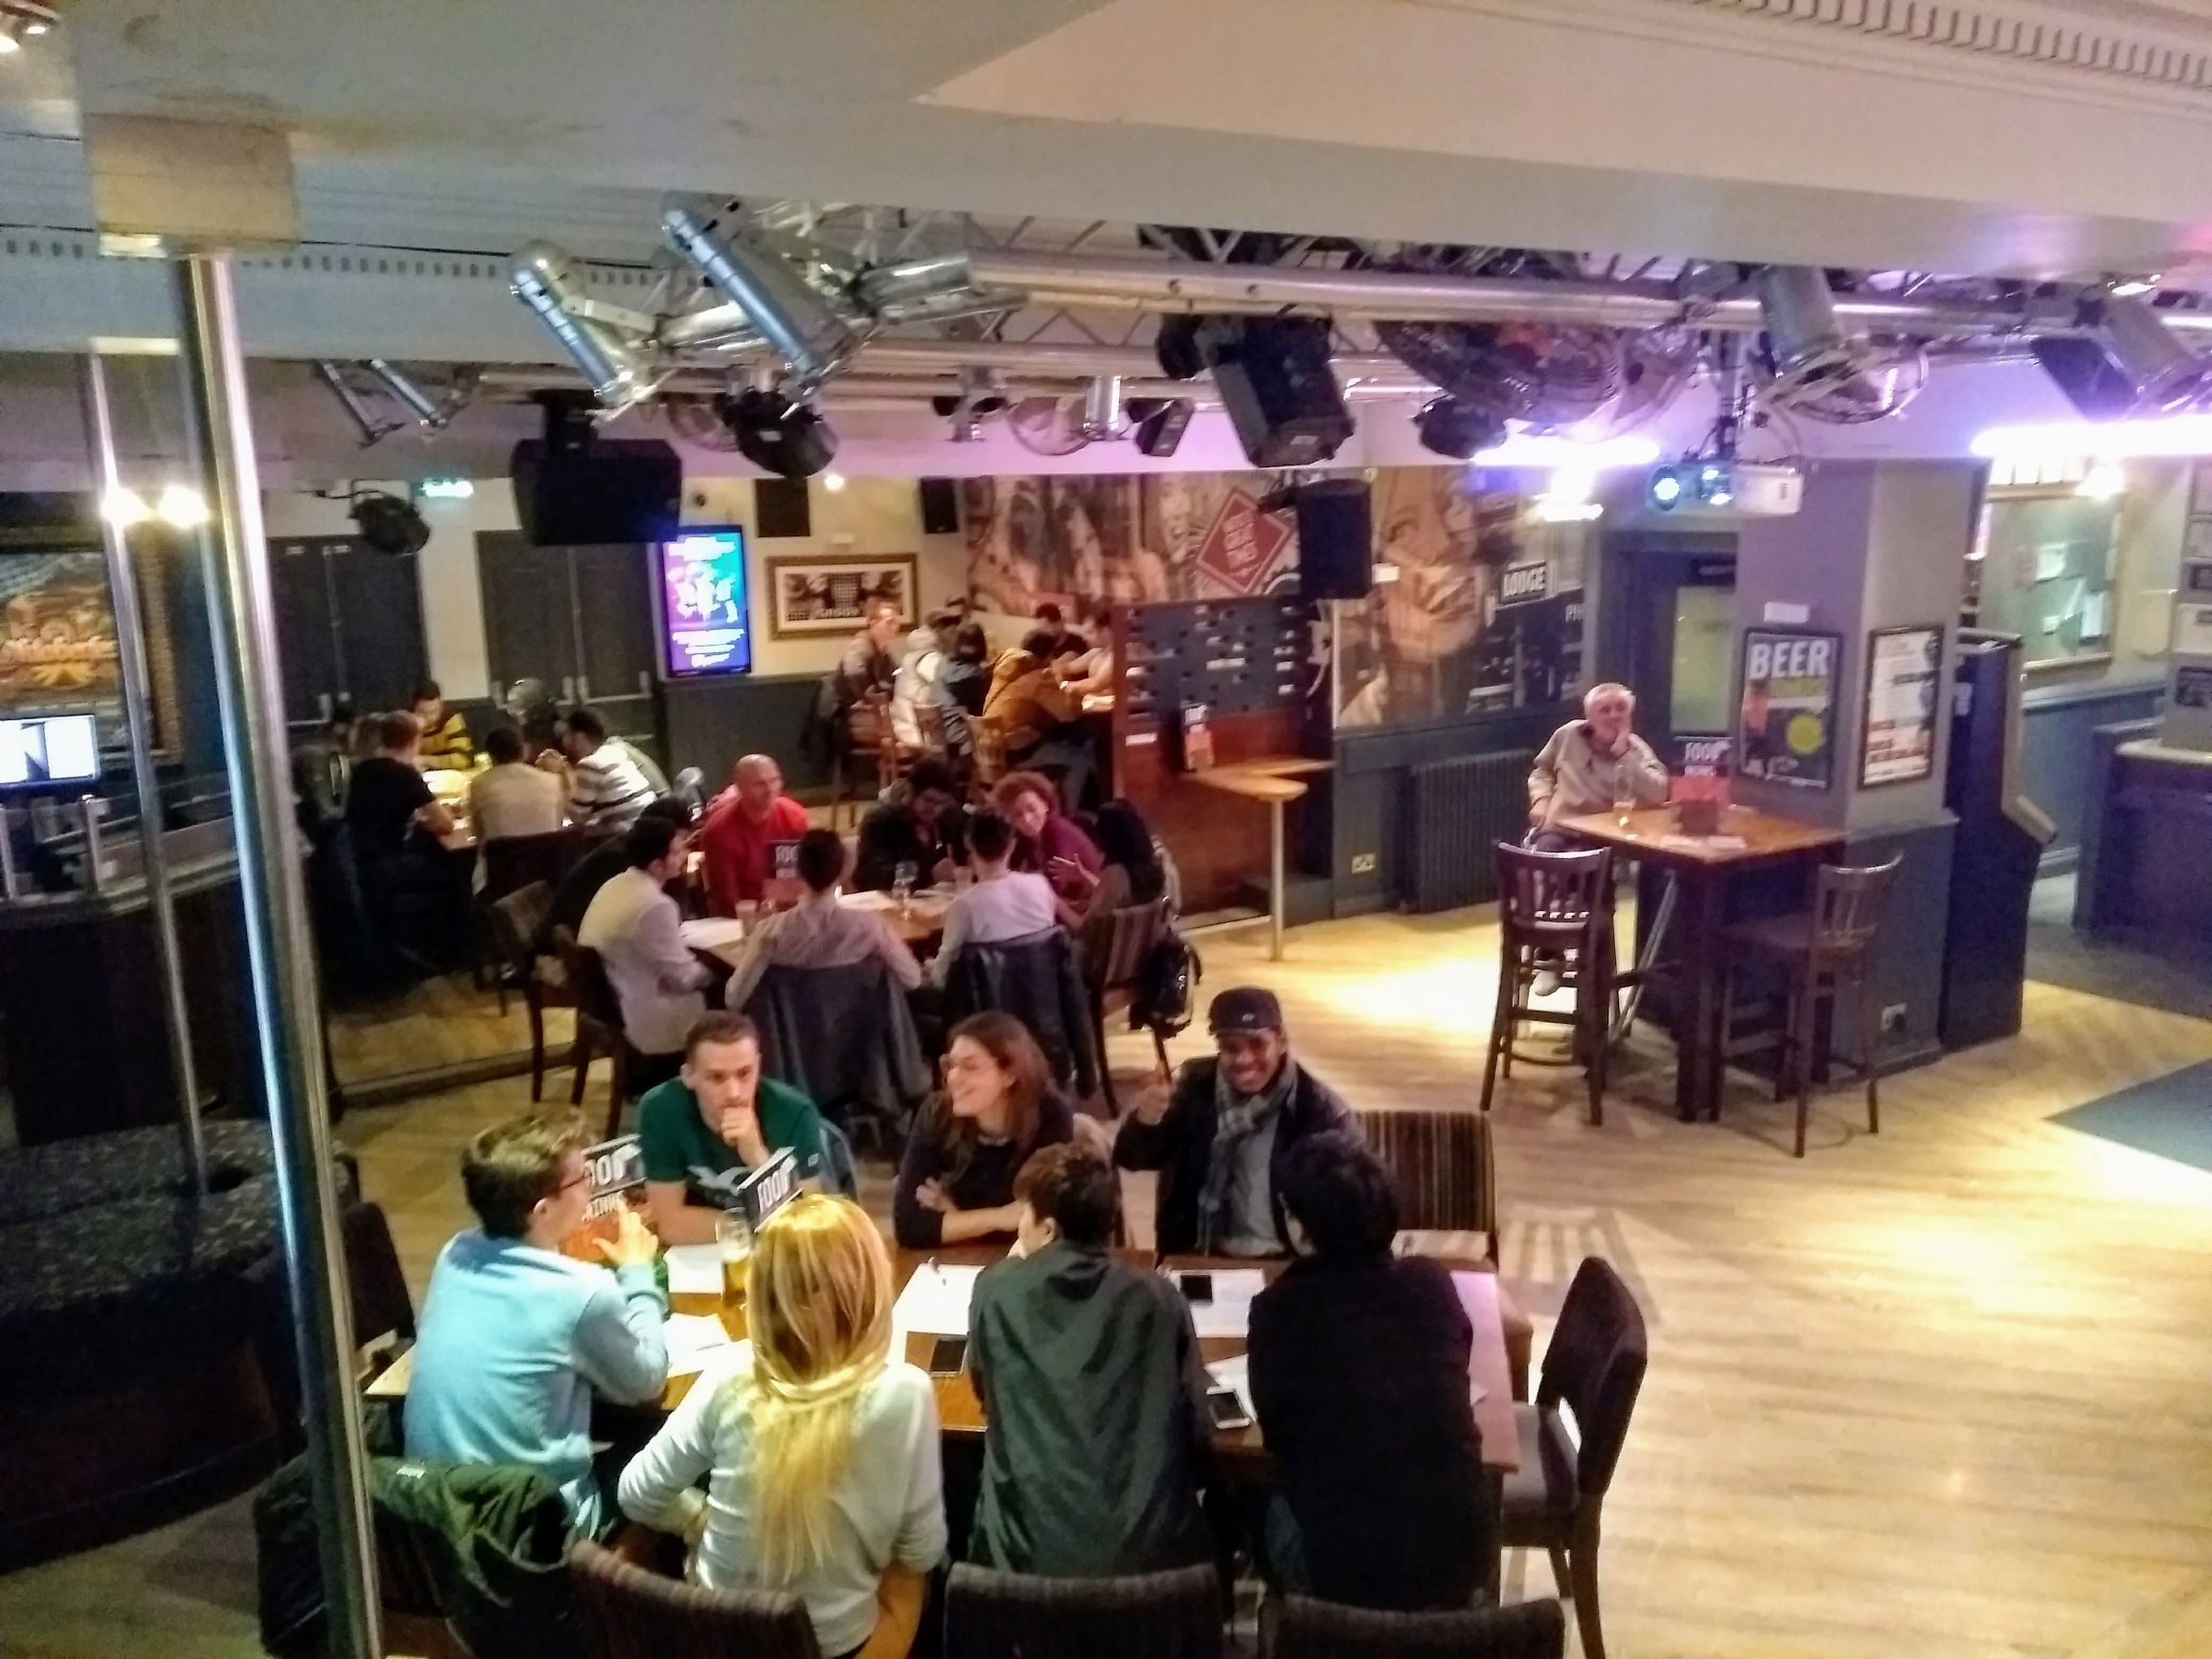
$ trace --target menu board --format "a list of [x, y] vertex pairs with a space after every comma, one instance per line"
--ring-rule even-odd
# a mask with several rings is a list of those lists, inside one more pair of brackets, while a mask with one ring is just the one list
[[1867, 690], [1859, 779], [1862, 788], [1923, 780], [1933, 774], [1943, 629], [1938, 625], [1875, 630], [1870, 637]]
[[1742, 688], [1735, 759], [1737, 776], [1803, 788], [1825, 789], [1832, 785], [1836, 687], [1840, 656], [1840, 637], [1833, 633], [1755, 627], [1744, 631]]
[[1176, 721], [1183, 707], [1200, 704], [1215, 716], [1295, 704], [1302, 695], [1311, 668], [1314, 607], [1295, 596], [1272, 595], [1253, 600], [1146, 605], [1131, 609], [1129, 621], [1129, 655], [1124, 693], [1129, 715]]
[[751, 669], [751, 641], [747, 601], [744, 539], [741, 529], [731, 528], [690, 532], [659, 546], [659, 601], [665, 674], [672, 678], [745, 672]]

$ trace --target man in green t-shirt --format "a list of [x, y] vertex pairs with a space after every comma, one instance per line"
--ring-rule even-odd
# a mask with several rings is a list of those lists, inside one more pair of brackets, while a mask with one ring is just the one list
[[691, 1027], [679, 1077], [650, 1089], [640, 1101], [638, 1125], [649, 1218], [665, 1245], [712, 1242], [717, 1217], [736, 1204], [738, 1185], [778, 1150], [791, 1149], [800, 1180], [812, 1189], [834, 1183], [834, 1172], [827, 1167], [827, 1128], [810, 1100], [787, 1084], [763, 1078], [761, 1043], [754, 1022], [740, 1013], [710, 1012]]

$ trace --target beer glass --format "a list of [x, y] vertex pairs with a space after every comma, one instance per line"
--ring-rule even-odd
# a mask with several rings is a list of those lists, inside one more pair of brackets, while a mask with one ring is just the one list
[[725, 1313], [743, 1313], [746, 1297], [746, 1280], [752, 1247], [752, 1231], [745, 1216], [728, 1211], [717, 1218], [716, 1239], [721, 1266], [722, 1307]]

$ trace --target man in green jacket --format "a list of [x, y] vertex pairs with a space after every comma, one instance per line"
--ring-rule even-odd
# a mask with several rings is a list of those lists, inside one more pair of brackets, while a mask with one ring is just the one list
[[1015, 1186], [1020, 1214], [1016, 1254], [984, 1271], [972, 1299], [969, 1361], [989, 1425], [970, 1559], [999, 1570], [1063, 1577], [1106, 1577], [1150, 1572], [1210, 1560], [1213, 1551], [1197, 1492], [1207, 1442], [1204, 1374], [1188, 1307], [1166, 1279], [1121, 1262], [1109, 1250], [1120, 1212], [1114, 1170], [1095, 1153], [1068, 1143], [1040, 1149], [1025, 1163]]

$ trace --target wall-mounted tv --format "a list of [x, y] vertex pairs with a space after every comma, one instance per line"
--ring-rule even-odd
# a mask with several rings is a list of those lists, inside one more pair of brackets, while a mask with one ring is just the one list
[[743, 532], [737, 527], [695, 529], [658, 545], [658, 594], [664, 674], [671, 679], [746, 672], [753, 666]]
[[99, 783], [102, 773], [95, 717], [88, 713], [0, 719], [0, 791], [23, 791], [88, 787]]

